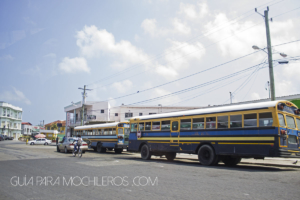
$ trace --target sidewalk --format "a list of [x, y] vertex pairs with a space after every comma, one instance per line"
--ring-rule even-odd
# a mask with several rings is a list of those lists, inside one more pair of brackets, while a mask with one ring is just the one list
[[[300, 158], [299, 160], [296, 158], [274, 158], [270, 157], [272, 158], [265, 158], [264, 160], [260, 159], [246, 158], [242, 159], [240, 163], [243, 164], [262, 165], [266, 166], [270, 166], [287, 167], [300, 168]], [[187, 159], [193, 159], [198, 160], [198, 156], [194, 154], [188, 154], [178, 153], [176, 157], [178, 158]], [[292, 164], [297, 160], [299, 161], [295, 164]]]

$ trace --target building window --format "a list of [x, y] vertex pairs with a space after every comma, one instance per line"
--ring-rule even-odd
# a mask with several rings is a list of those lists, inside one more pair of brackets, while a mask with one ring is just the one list
[[125, 118], [133, 117], [133, 113], [125, 113]]
[[157, 113], [149, 113], [149, 115], [152, 115]]
[[118, 113], [115, 113], [115, 116], [118, 116]]
[[143, 116], [143, 113], [139, 113], [139, 116]]
[[104, 109], [103, 110], [102, 108], [101, 113], [104, 113]]

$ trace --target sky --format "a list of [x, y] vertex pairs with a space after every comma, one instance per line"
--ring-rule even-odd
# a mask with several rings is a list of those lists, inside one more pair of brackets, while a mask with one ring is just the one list
[[[229, 92], [233, 93], [233, 102], [237, 102], [266, 98], [270, 95], [266, 89], [269, 78], [267, 55], [264, 51], [254, 50], [251, 46], [256, 45], [262, 49], [267, 47], [265, 23], [264, 18], [254, 11], [255, 7], [262, 15], [269, 5], [270, 28], [273, 57], [276, 96], [300, 94], [300, 62], [292, 58], [300, 55], [300, 42], [292, 42], [300, 39], [300, 0], [201, 0], [197, 1], [187, 0], [118, 0], [110, 1], [87, 0], [53, 0], [49, 1], [31, 0], [1, 0], [0, 7], [0, 99], [23, 109], [23, 121], [39, 124], [42, 119], [46, 123], [67, 118], [63, 108], [82, 99], [80, 87], [86, 86], [93, 91], [88, 92], [87, 101], [109, 101], [112, 107], [119, 106], [123, 103], [127, 105], [198, 106], [216, 105], [229, 103]], [[285, 53], [290, 64], [280, 66], [277, 61], [283, 58], [278, 53]]]

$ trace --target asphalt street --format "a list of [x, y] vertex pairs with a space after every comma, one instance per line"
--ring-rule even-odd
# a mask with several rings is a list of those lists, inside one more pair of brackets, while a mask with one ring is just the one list
[[240, 164], [235, 167], [226, 167], [221, 164], [211, 167], [202, 166], [196, 159], [187, 156], [178, 158], [171, 162], [159, 157], [154, 157], [149, 161], [142, 160], [139, 154], [125, 152], [118, 154], [111, 152], [100, 154], [90, 150], [84, 154], [82, 158], [74, 157], [70, 154], [56, 152], [56, 146], [32, 145], [27, 145], [23, 142], [15, 141], [0, 141], [0, 199], [11, 199], [23, 200], [70, 199], [74, 200], [81, 199], [269, 199], [300, 199], [300, 169], [274, 166], [262, 166], [247, 164]]

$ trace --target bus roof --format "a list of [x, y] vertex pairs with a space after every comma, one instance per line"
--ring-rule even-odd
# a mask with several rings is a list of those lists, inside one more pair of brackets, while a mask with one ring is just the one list
[[75, 127], [74, 130], [82, 130], [96, 128], [100, 128], [111, 127], [116, 126], [121, 122], [116, 122], [112, 123], [98, 124], [93, 125], [81, 126]]
[[280, 102], [284, 103], [287, 101], [283, 100], [280, 100], [276, 101], [272, 101], [256, 103], [237, 105], [232, 106], [216, 107], [208, 108], [198, 109], [183, 111], [167, 113], [157, 114], [153, 115], [141, 116], [132, 117], [130, 120], [138, 119], [141, 120], [156, 119], [161, 118], [180, 117], [184, 116], [197, 115], [214, 113], [218, 113], [235, 111], [250, 110], [267, 108], [271, 107], [275, 107], [279, 101]]

